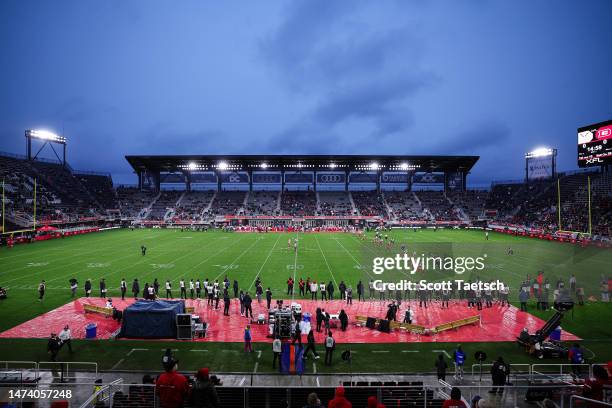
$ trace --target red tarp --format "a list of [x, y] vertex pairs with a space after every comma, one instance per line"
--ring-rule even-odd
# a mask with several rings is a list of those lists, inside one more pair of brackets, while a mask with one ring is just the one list
[[[543, 325], [544, 321], [528, 313], [522, 312], [513, 306], [505, 307], [495, 305], [491, 308], [485, 308], [480, 312], [482, 325], [471, 325], [433, 335], [417, 335], [398, 330], [387, 333], [353, 325], [352, 317], [358, 315], [384, 318], [388, 302], [369, 301], [365, 302], [354, 301], [352, 306], [341, 301], [319, 302], [301, 299], [302, 311], [311, 313], [314, 317], [316, 307], [322, 307], [331, 314], [335, 314], [343, 308], [349, 316], [349, 326], [346, 332], [342, 332], [338, 329], [332, 329], [337, 343], [385, 343], [408, 342], [469, 342], [514, 341], [525, 326], [533, 333]], [[85, 338], [85, 325], [91, 322], [96, 323], [98, 338], [109, 338], [111, 334], [120, 327], [116, 321], [98, 314], [84, 314], [83, 309], [84, 302], [104, 307], [104, 298], [81, 298], [6, 331], [0, 334], [0, 338], [43, 338], [48, 336], [51, 331], [59, 332], [66, 324], [70, 325], [74, 338]], [[223, 316], [223, 303], [221, 299], [219, 311], [206, 307], [206, 300], [186, 300], [186, 307], [195, 306], [195, 311], [210, 327], [207, 337], [195, 341], [236, 342], [243, 342], [243, 331], [248, 319], [240, 316], [239, 301], [233, 299], [229, 316]], [[466, 302], [452, 301], [449, 309], [442, 309], [435, 303], [426, 309], [418, 307], [417, 302], [402, 302], [398, 316], [403, 316], [408, 303], [415, 312], [414, 323], [430, 328], [434, 326], [478, 314], [477, 310], [467, 308]], [[272, 342], [267, 336], [268, 325], [252, 324], [253, 342]], [[121, 310], [133, 303], [134, 299], [113, 299], [114, 306]], [[254, 299], [253, 310], [255, 319], [260, 312], [267, 316], [264, 300], [260, 305]], [[569, 341], [579, 339], [570, 333], [563, 332], [562, 339]], [[323, 333], [316, 333], [317, 342], [323, 342]]]

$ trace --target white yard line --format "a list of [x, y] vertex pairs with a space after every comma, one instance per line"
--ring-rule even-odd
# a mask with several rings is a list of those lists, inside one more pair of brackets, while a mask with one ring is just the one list
[[336, 289], [338, 286], [338, 284], [335, 278], [330, 266], [324, 253], [321, 247], [318, 239], [316, 235], [315, 236], [315, 240], [322, 255], [328, 270], [334, 282]]
[[206, 258], [188, 270], [187, 271], [186, 273], [189, 273], [214, 256], [234, 246], [240, 242], [245, 238], [241, 236], [241, 238], [237, 240], [231, 245], [226, 246], [222, 249], [214, 254]]
[[[298, 244], [295, 251], [294, 260], [293, 277], [293, 281], [295, 285], [296, 279], [297, 259], [298, 255], [299, 247], [299, 233], [300, 232], [296, 231], [296, 239], [298, 240]], [[294, 301], [295, 297], [295, 291], [296, 293], [295, 289], [292, 293], [292, 302]]]
[[232, 266], [253, 247], [261, 240], [257, 239], [253, 241], [255, 242], [251, 245], [235, 258], [228, 266], [229, 267], [225, 269], [217, 275], [214, 279], [215, 280], [216, 280], [229, 270], [230, 270], [231, 265]]
[[149, 349], [147, 348], [134, 348], [130, 350], [127, 354], [127, 356], [130, 356], [133, 352], [138, 351], [149, 351]]
[[250, 291], [260, 274], [274, 250], [276, 246], [280, 239], [281, 235], [279, 233], [279, 235], [273, 246], [269, 252], [268, 252], [267, 256], [259, 269], [256, 274], [256, 275], [248, 289], [248, 291]]
[[119, 366], [124, 362], [124, 358], [120, 359], [114, 366], [112, 366], [111, 370], [113, 370], [117, 368]]
[[432, 350], [432, 352], [437, 353], [443, 353], [446, 357], [450, 359], [451, 357], [449, 353], [445, 350]]

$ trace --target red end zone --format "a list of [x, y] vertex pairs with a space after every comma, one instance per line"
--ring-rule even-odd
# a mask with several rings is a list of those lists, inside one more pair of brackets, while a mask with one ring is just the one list
[[[371, 301], [361, 302], [354, 301], [351, 306], [342, 301], [319, 302], [307, 300], [296, 300], [301, 304], [303, 312], [309, 312], [314, 316], [317, 307], [323, 308], [331, 314], [336, 314], [343, 308], [349, 316], [349, 327], [345, 332], [332, 328], [333, 334], [338, 343], [386, 343], [409, 342], [476, 342], [513, 341], [526, 326], [531, 334], [541, 327], [544, 321], [528, 313], [519, 311], [515, 306], [503, 307], [496, 304], [491, 308], [484, 308], [479, 312], [466, 306], [466, 302], [452, 301], [449, 309], [442, 309], [435, 301], [427, 308], [418, 308], [418, 301], [402, 302], [399, 316], [403, 316], [408, 304], [415, 313], [414, 323], [428, 328], [480, 314], [481, 324], [474, 324], [446, 331], [433, 335], [419, 335], [397, 330], [388, 333], [357, 326], [353, 323], [352, 317], [357, 315], [384, 318], [388, 302]], [[51, 332], [59, 333], [65, 325], [70, 325], [74, 339], [85, 339], [85, 326], [89, 323], [97, 323], [97, 339], [107, 339], [121, 327], [118, 322], [99, 314], [84, 312], [83, 305], [88, 304], [104, 307], [104, 298], [81, 298], [1, 333], [0, 338], [47, 338]], [[205, 300], [186, 300], [186, 306], [193, 306], [197, 315], [211, 326], [206, 338], [193, 340], [200, 342], [243, 342], [243, 329], [248, 322], [246, 318], [240, 316], [238, 300], [233, 299], [229, 316], [223, 316], [221, 300], [219, 310], [208, 308]], [[268, 325], [251, 324], [253, 342], [272, 342], [267, 336]], [[134, 299], [113, 299], [114, 306], [120, 310], [133, 303]], [[254, 300], [253, 313], [256, 319], [259, 313], [267, 314], [264, 301], [259, 304]], [[576, 336], [564, 331], [561, 338], [566, 341], [579, 340]], [[322, 333], [316, 339], [322, 341]]]

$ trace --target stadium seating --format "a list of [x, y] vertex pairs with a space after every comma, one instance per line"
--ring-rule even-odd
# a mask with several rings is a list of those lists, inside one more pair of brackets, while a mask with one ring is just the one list
[[143, 210], [149, 206], [157, 195], [157, 193], [141, 191], [134, 187], [119, 187], [117, 190], [117, 198], [119, 205], [122, 218], [133, 218], [137, 217], [143, 213]]
[[283, 215], [300, 216], [311, 216], [316, 214], [317, 204], [316, 194], [313, 192], [307, 191], [309, 192], [294, 191], [296, 192], [283, 192], [281, 199], [281, 211]]
[[187, 192], [182, 198], [174, 211], [173, 221], [201, 221], [203, 211], [208, 208], [214, 196], [214, 191], [193, 191], [191, 192]]
[[451, 201], [447, 198], [445, 193], [440, 191], [421, 191], [416, 193], [416, 194], [424, 209], [424, 212], [429, 214], [433, 220], [440, 221], [456, 221], [460, 220], [460, 216], [454, 207]]
[[[108, 174], [73, 171], [70, 167], [43, 160], [29, 161], [18, 155], [1, 154], [0, 159], [0, 176], [5, 182], [5, 224], [8, 230], [31, 227], [34, 213], [34, 185], [36, 180], [36, 223], [73, 223], [99, 220], [119, 215], [124, 219], [140, 219], [150, 222], [212, 222], [216, 216], [231, 215], [266, 216], [377, 216], [394, 221], [443, 222], [472, 222], [486, 220], [552, 231], [559, 229], [557, 201], [561, 199], [562, 230], [588, 232], [590, 227], [595, 237], [610, 236], [612, 224], [612, 175], [592, 172], [576, 172], [559, 175], [560, 192], [556, 181], [543, 181], [494, 183], [490, 191], [475, 190], [463, 192], [445, 193], [441, 191], [391, 192], [362, 191], [356, 192], [334, 191], [321, 192], [305, 191], [220, 191], [164, 191], [160, 193], [141, 191], [135, 187], [120, 186], [115, 188]], [[589, 201], [590, 205], [592, 225], [589, 225]], [[589, 196], [588, 179], [591, 187]]]
[[356, 208], [360, 216], [378, 216], [386, 218], [388, 215], [388, 209], [383, 195], [375, 191], [370, 191], [368, 192], [352, 192], [351, 194]]
[[157, 199], [152, 204], [151, 208], [146, 217], [147, 220], [152, 220], [156, 221], [165, 220], [166, 215], [168, 212], [173, 210], [177, 202], [183, 193], [180, 191], [164, 191], [159, 194]]
[[354, 211], [348, 192], [319, 192], [318, 195], [319, 200], [318, 205], [318, 215], [331, 216], [345, 216], [352, 215], [357, 212]]
[[280, 210], [279, 205], [279, 192], [259, 191], [254, 191], [249, 193], [246, 205], [244, 209], [245, 215], [255, 216], [262, 215], [278, 215]]
[[238, 191], [223, 191], [216, 194], [210, 207], [205, 213], [208, 218], [220, 215], [236, 215], [242, 213], [242, 209], [246, 195], [246, 192]]
[[421, 203], [413, 192], [384, 192], [384, 198], [390, 208], [393, 219], [400, 221], [411, 221], [423, 219], [423, 209]]

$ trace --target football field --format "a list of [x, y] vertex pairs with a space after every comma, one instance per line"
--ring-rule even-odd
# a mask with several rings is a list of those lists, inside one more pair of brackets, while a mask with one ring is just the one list
[[[162, 286], [167, 279], [172, 281], [174, 296], [178, 296], [179, 279], [237, 280], [241, 289], [254, 292], [256, 278], [261, 279], [264, 289], [270, 287], [275, 298], [287, 298], [286, 279], [310, 278], [319, 282], [333, 282], [335, 287], [342, 281], [355, 290], [358, 281], [379, 278], [372, 274], [372, 257], [394, 256], [404, 244], [408, 252], [418, 252], [459, 256], [486, 254], [485, 270], [461, 273], [460, 279], [498, 279], [511, 286], [510, 299], [515, 304], [517, 300], [517, 288], [527, 275], [533, 278], [541, 269], [553, 288], [559, 278], [567, 283], [571, 274], [575, 275], [578, 283], [592, 299], [568, 314], [562, 323], [563, 328], [583, 338], [597, 361], [612, 359], [612, 305], [599, 302], [601, 281], [611, 273], [612, 251], [492, 233], [487, 241], [482, 231], [468, 230], [394, 230], [387, 233], [396, 243], [390, 248], [372, 243], [373, 232], [366, 239], [347, 233], [237, 233], [217, 231], [196, 232], [167, 229], [123, 229], [0, 249], [0, 286], [8, 288], [8, 299], [0, 302], [0, 332], [71, 301], [68, 279], [75, 278], [79, 283], [78, 296], [84, 296], [83, 287], [87, 278], [92, 280], [93, 294], [97, 297], [99, 280], [105, 277], [111, 298], [118, 295], [121, 277], [127, 280], [129, 293], [132, 280], [137, 277], [141, 287], [157, 278]], [[83, 341], [83, 354], [73, 358], [80, 361], [98, 360], [104, 354], [103, 367], [110, 368], [134, 347], [133, 342]], [[40, 341], [30, 340], [2, 339], [0, 343], [0, 360], [45, 359], [44, 346]], [[243, 359], [229, 351], [223, 359], [215, 357], [216, 368], [230, 370], [230, 365], [235, 363], [235, 371], [252, 370], [250, 358]], [[432, 281], [459, 278], [454, 272], [427, 271], [417, 275], [401, 274], [389, 275], [387, 279], [426, 279]], [[469, 347], [504, 349], [523, 363], [527, 358], [513, 343], [490, 345], [475, 343]], [[431, 365], [431, 352], [421, 357], [406, 353], [417, 368], [425, 369]], [[395, 344], [387, 347], [424, 351], [436, 349], [435, 345], [417, 344]], [[43, 302], [38, 302], [37, 287], [42, 278], [47, 282], [47, 293]], [[545, 320], [552, 315], [552, 311], [536, 311], [533, 300], [529, 311]], [[400, 359], [387, 367], [378, 367], [378, 371], [398, 369], [404, 364]], [[148, 360], [145, 352], [129, 354], [135, 365], [139, 359]], [[361, 353], [368, 353], [374, 345], [363, 344], [354, 347]], [[239, 346], [207, 343], [207, 349], [235, 347]], [[288, 246], [288, 240], [298, 238], [298, 251]], [[179, 349], [190, 350], [187, 343], [171, 343]], [[125, 358], [120, 368], [134, 368]], [[145, 257], [140, 252], [141, 244], [148, 248]], [[11, 350], [20, 350], [25, 355], [17, 357]], [[163, 342], [156, 342], [155, 355]], [[449, 352], [456, 346], [450, 343], [447, 347]], [[361, 363], [368, 364], [368, 358], [363, 358]], [[17, 348], [7, 349], [8, 343]]]

